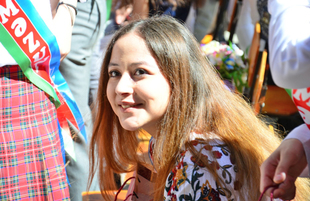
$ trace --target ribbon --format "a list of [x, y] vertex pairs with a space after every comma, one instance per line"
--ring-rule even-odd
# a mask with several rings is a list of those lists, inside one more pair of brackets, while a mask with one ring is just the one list
[[86, 133], [82, 116], [78, 108], [71, 92], [65, 80], [59, 71], [60, 55], [58, 44], [55, 37], [38, 13], [30, 0], [0, 0], [0, 36], [1, 34], [0, 41], [2, 44], [15, 60], [21, 68], [26, 77], [35, 85], [44, 91], [53, 98], [53, 101], [57, 109], [57, 116], [61, 129], [62, 135], [69, 135], [72, 141], [68, 121], [79, 130], [87, 142]]

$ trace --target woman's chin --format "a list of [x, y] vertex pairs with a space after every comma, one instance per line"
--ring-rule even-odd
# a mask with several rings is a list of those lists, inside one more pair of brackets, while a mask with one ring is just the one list
[[130, 131], [136, 131], [140, 129], [141, 128], [135, 125], [121, 124], [121, 125], [125, 130]]

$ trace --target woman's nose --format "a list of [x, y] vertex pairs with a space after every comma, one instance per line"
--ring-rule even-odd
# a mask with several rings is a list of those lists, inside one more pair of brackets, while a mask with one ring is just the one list
[[132, 82], [134, 82], [129, 74], [123, 74], [120, 79], [119, 82], [118, 81], [115, 91], [116, 89], [116, 93], [121, 95], [124, 94], [129, 94], [133, 93], [133, 87], [134, 83]]

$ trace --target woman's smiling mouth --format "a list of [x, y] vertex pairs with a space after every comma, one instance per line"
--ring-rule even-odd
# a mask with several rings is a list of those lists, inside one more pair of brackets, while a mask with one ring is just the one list
[[119, 105], [124, 109], [131, 108], [140, 106], [141, 105], [143, 104], [136, 104], [134, 105]]
[[124, 109], [126, 109], [132, 106], [129, 105], [122, 105], [120, 106]]

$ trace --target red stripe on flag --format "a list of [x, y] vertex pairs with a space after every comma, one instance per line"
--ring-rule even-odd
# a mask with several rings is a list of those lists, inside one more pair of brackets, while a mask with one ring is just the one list
[[[32, 69], [36, 71], [43, 70], [49, 74], [49, 64], [51, 56], [51, 53], [48, 47], [48, 45], [45, 41], [39, 34], [36, 29], [22, 9], [15, 1], [12, 1], [13, 5], [19, 10], [13, 17], [13, 13], [9, 10], [9, 15], [5, 15], [7, 21], [4, 23], [2, 23], [5, 28], [28, 57], [31, 62]], [[8, 5], [3, 5], [7, 1], [1, 1], [2, 6], [7, 9]], [[51, 80], [46, 80], [49, 81]]]

